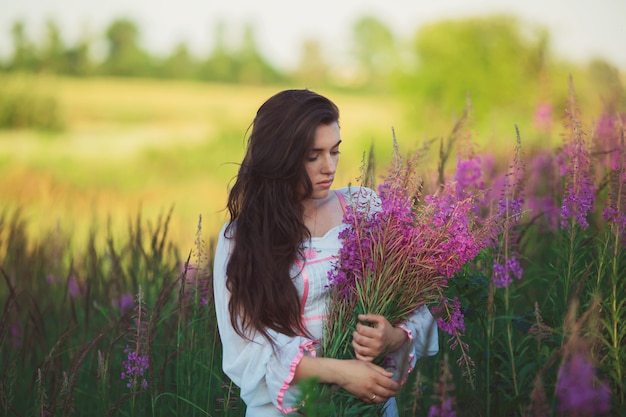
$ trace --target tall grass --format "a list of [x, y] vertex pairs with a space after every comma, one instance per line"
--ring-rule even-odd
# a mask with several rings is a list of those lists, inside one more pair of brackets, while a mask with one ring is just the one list
[[212, 307], [211, 266], [207, 253], [211, 248], [199, 239], [197, 247], [184, 259], [168, 240], [168, 216], [161, 217], [153, 224], [138, 217], [128, 225], [128, 238], [120, 243], [109, 233], [103, 245], [98, 245], [95, 231], [80, 253], [68, 253], [67, 237], [53, 232], [40, 243], [29, 240], [19, 213], [5, 214], [0, 217], [0, 233], [4, 307], [0, 324], [0, 356], [2, 363], [0, 381], [0, 409], [3, 415], [87, 415], [117, 416], [172, 415], [216, 415], [240, 415], [243, 409], [236, 404], [236, 390], [221, 373], [220, 348]]
[[[458, 182], [481, 191], [486, 196], [479, 210], [485, 217], [503, 215], [489, 247], [448, 283], [448, 295], [459, 299], [465, 319], [465, 340], [475, 363], [473, 386], [454, 364], [460, 353], [448, 346], [442, 332], [438, 356], [422, 359], [397, 399], [402, 416], [559, 416], [626, 415], [624, 384], [626, 365], [626, 253], [625, 246], [626, 179], [623, 114], [609, 107], [595, 124], [583, 125], [572, 88], [561, 148], [524, 152], [524, 137], [542, 132], [516, 132], [509, 141], [516, 150], [511, 160], [490, 165], [491, 156], [471, 145], [470, 130], [465, 119], [455, 126], [447, 144], [442, 142], [441, 162], [437, 175], [424, 174], [426, 187], [437, 187], [445, 176], [454, 175]], [[244, 416], [245, 408], [236, 388], [221, 371], [221, 347], [213, 308], [211, 275], [214, 235], [206, 241], [200, 220], [192, 248], [177, 247], [171, 240], [171, 211], [151, 221], [138, 216], [129, 220], [125, 234], [94, 228], [84, 242], [58, 228], [34, 239], [21, 212], [5, 210], [0, 216], [0, 262], [2, 312], [0, 318], [0, 416], [58, 416], [81, 415], [110, 416]], [[460, 155], [455, 169], [448, 166], [452, 147]], [[592, 206], [582, 204], [588, 196], [584, 187], [593, 190]], [[321, 408], [307, 405], [307, 415], [319, 415]], [[604, 116], [611, 120], [610, 129], [600, 129]]]

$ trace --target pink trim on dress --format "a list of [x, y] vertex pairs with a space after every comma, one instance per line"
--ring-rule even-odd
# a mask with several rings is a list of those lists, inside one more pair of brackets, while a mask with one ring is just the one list
[[304, 313], [306, 301], [308, 297], [309, 287], [309, 282], [308, 275], [305, 271], [304, 266], [300, 260], [296, 260], [296, 265], [300, 268], [302, 277], [303, 279], [303, 292], [301, 300], [301, 318], [304, 319]]
[[304, 321], [307, 322], [317, 320], [323, 320], [327, 318], [329, 316], [327, 315], [319, 315], [321, 316], [317, 316], [306, 318], [304, 318]]
[[[415, 366], [411, 365], [413, 362], [414, 357], [414, 353], [410, 353], [408, 359], [408, 360], [409, 367], [404, 377], [398, 383], [402, 384], [406, 383], [408, 379], [408, 375], [413, 371], [414, 367]], [[407, 342], [412, 343], [414, 339], [411, 330], [410, 330], [403, 325], [402, 324], [398, 326], [398, 327], [404, 331], [407, 335], [409, 339]]]
[[299, 352], [292, 361], [290, 367], [290, 371], [278, 393], [277, 398], [277, 407], [279, 411], [285, 414], [295, 411], [298, 408], [294, 406], [291, 407], [283, 408], [283, 404], [284, 396], [292, 381], [295, 375], [296, 369], [305, 354], [305, 351], [309, 353], [311, 357], [316, 357], [316, 352], [313, 346], [318, 341], [306, 340], [301, 343]]
[[345, 215], [346, 211], [347, 203], [344, 194], [336, 190], [334, 190], [339, 200], [342, 210], [344, 213]]
[[323, 258], [312, 260], [308, 260], [307, 263], [308, 265], [312, 265], [317, 263], [326, 262], [330, 260], [336, 259], [339, 256], [332, 255], [334, 256], [330, 256]]
[[405, 326], [401, 324], [397, 326], [404, 331], [407, 335], [409, 339], [409, 342], [413, 342], [413, 336], [411, 330], [405, 327]]

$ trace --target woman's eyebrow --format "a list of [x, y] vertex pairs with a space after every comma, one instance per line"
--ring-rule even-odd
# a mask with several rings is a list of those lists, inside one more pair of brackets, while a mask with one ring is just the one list
[[[321, 148], [314, 148], [309, 151], [311, 152], [321, 152], [324, 150]], [[330, 148], [332, 149], [338, 147], [342, 141], [340, 139], [335, 145]]]

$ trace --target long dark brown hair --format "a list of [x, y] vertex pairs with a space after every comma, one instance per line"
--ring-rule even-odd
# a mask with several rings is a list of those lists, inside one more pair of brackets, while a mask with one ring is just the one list
[[308, 334], [301, 318], [301, 303], [290, 272], [301, 250], [301, 243], [311, 236], [303, 221], [303, 200], [311, 196], [312, 186], [304, 166], [304, 161], [314, 142], [317, 127], [339, 121], [338, 107], [326, 98], [309, 90], [285, 90], [269, 98], [259, 109], [253, 122], [246, 153], [228, 199], [228, 209], [230, 213], [230, 224], [226, 231], [227, 236], [234, 237], [234, 247], [228, 263], [226, 285], [231, 294], [229, 309], [231, 322], [236, 332], [243, 337], [250, 338], [253, 332], [257, 331], [273, 343], [269, 329], [290, 336]]

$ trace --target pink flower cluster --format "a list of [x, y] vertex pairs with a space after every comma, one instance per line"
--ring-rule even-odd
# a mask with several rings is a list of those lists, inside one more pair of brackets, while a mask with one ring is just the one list
[[149, 366], [149, 357], [146, 355], [142, 355], [128, 346], [127, 345], [124, 351], [127, 355], [127, 359], [122, 362], [123, 371], [120, 378], [127, 381], [127, 388], [134, 389], [136, 388], [147, 389], [148, 385], [147, 381], [144, 375]]
[[[442, 305], [437, 305], [433, 307], [431, 312], [437, 317], [438, 328], [451, 335], [457, 332], [463, 334], [465, 330], [464, 316], [462, 312], [459, 300], [456, 296], [451, 306], [449, 300], [444, 299]], [[451, 312], [446, 313], [446, 309]]]
[[384, 315], [393, 325], [399, 323], [421, 306], [428, 305], [435, 315], [442, 330], [452, 335], [451, 342], [454, 346], [463, 345], [460, 338], [465, 329], [461, 307], [458, 299], [451, 301], [444, 294], [449, 279], [475, 257], [487, 246], [486, 228], [481, 226], [476, 214], [476, 200], [471, 194], [459, 196], [453, 184], [443, 187], [432, 195], [422, 196], [420, 182], [412, 171], [413, 166], [400, 164], [397, 160], [386, 179], [378, 188], [378, 198], [371, 189], [357, 188], [343, 220], [348, 226], [340, 235], [343, 245], [339, 253], [335, 268], [329, 272], [330, 289], [329, 318], [327, 322], [325, 345], [332, 345], [334, 339], [343, 340], [346, 332], [354, 331], [345, 323], [353, 321], [354, 312]]
[[505, 288], [513, 282], [512, 276], [520, 280], [522, 277], [522, 268], [518, 260], [514, 257], [510, 257], [503, 263], [505, 264], [501, 264], [496, 260], [494, 260], [493, 267], [493, 279], [495, 287], [500, 288]]
[[584, 139], [582, 131], [572, 111], [568, 113], [570, 120], [570, 139], [563, 147], [559, 162], [560, 174], [565, 180], [565, 190], [560, 213], [562, 227], [569, 227], [576, 223], [585, 230], [588, 226], [587, 215], [593, 210], [595, 199], [595, 186], [592, 175], [589, 149]]
[[556, 394], [559, 401], [558, 411], [571, 415], [580, 416], [588, 416], [606, 413], [610, 410], [610, 399], [611, 393], [610, 389], [606, 383], [597, 383], [596, 370], [594, 366], [589, 360], [584, 353], [578, 352], [571, 357], [564, 361], [559, 369], [558, 378], [556, 389]]

